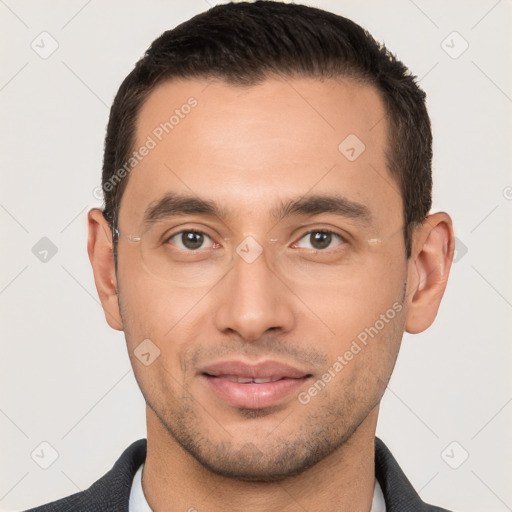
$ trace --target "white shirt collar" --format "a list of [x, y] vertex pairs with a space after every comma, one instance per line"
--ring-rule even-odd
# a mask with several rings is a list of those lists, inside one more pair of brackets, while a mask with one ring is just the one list
[[139, 468], [136, 473], [134, 477], [131, 489], [129, 501], [129, 512], [153, 512], [149, 505], [145, 497], [142, 486], [142, 473], [144, 462]]

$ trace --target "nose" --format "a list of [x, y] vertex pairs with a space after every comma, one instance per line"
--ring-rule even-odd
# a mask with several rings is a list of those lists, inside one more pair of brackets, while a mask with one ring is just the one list
[[245, 340], [257, 341], [268, 331], [279, 332], [287, 332], [293, 329], [296, 321], [296, 313], [294, 307], [294, 296], [292, 292], [274, 271], [268, 257], [267, 249], [253, 261], [236, 255], [233, 265], [216, 289], [216, 308], [214, 316], [214, 321], [217, 329], [223, 333], [236, 332]]

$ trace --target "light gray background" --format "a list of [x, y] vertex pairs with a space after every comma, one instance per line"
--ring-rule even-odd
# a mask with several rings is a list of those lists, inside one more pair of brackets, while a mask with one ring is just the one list
[[[2, 181], [0, 190], [1, 256], [0, 301], [2, 319], [0, 432], [1, 436], [0, 506], [3, 511], [24, 509], [84, 489], [108, 470], [130, 442], [145, 436], [144, 404], [131, 370], [122, 334], [109, 329], [98, 302], [86, 250], [86, 212], [101, 203], [93, 194], [100, 181], [103, 141], [110, 105], [121, 81], [156, 36], [212, 5], [211, 1], [28, 1], [0, 0], [2, 59], [0, 75]], [[308, 3], [345, 15], [361, 24], [397, 54], [419, 78], [427, 93], [435, 140], [435, 210], [449, 211], [454, 221], [460, 249], [436, 323], [424, 334], [405, 337], [398, 363], [383, 402], [378, 430], [423, 499], [455, 510], [497, 512], [512, 510], [512, 461], [511, 310], [512, 306], [511, 251], [512, 184], [511, 165], [511, 0], [484, 0], [316, 1]], [[48, 31], [60, 47], [44, 60], [31, 47], [32, 40], [41, 46], [42, 31]], [[45, 263], [39, 260], [31, 250], [42, 237], [48, 237], [59, 251]], [[37, 465], [51, 462], [51, 450], [42, 443], [46, 441], [59, 453], [56, 461], [46, 470]], [[468, 49], [456, 59], [465, 42], [454, 31], [470, 44]], [[467, 451], [469, 458], [455, 470], [450, 465], [459, 465]]]

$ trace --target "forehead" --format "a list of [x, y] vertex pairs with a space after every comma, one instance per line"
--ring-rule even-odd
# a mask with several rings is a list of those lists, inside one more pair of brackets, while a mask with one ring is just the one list
[[397, 216], [401, 218], [401, 199], [398, 186], [387, 170], [387, 126], [385, 109], [379, 94], [373, 87], [350, 80], [320, 80], [309, 78], [267, 79], [256, 86], [235, 86], [216, 80], [177, 80], [160, 84], [149, 96], [139, 112], [136, 129], [135, 151], [139, 153], [132, 170], [121, 204], [121, 215], [136, 221], [142, 218], [149, 205], [170, 192], [196, 196], [219, 203], [228, 212], [232, 211], [240, 221], [246, 215], [255, 221], [279, 203], [311, 193], [317, 195], [336, 192], [351, 200], [366, 204], [383, 223], [396, 223]]

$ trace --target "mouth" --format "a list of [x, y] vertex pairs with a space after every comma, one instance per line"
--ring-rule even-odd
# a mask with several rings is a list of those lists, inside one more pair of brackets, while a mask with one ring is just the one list
[[289, 365], [272, 361], [267, 361], [256, 364], [249, 364], [239, 361], [227, 361], [210, 366], [199, 373], [210, 390], [220, 399], [235, 407], [250, 409], [259, 409], [276, 405], [288, 398], [301, 387], [311, 378], [312, 374]]
[[230, 375], [211, 375], [205, 374], [210, 377], [227, 379], [233, 382], [236, 382], [244, 384], [253, 383], [259, 384], [271, 382], [275, 382], [282, 379], [287, 377], [269, 378], [260, 378], [256, 377], [256, 378], [240, 376]]

